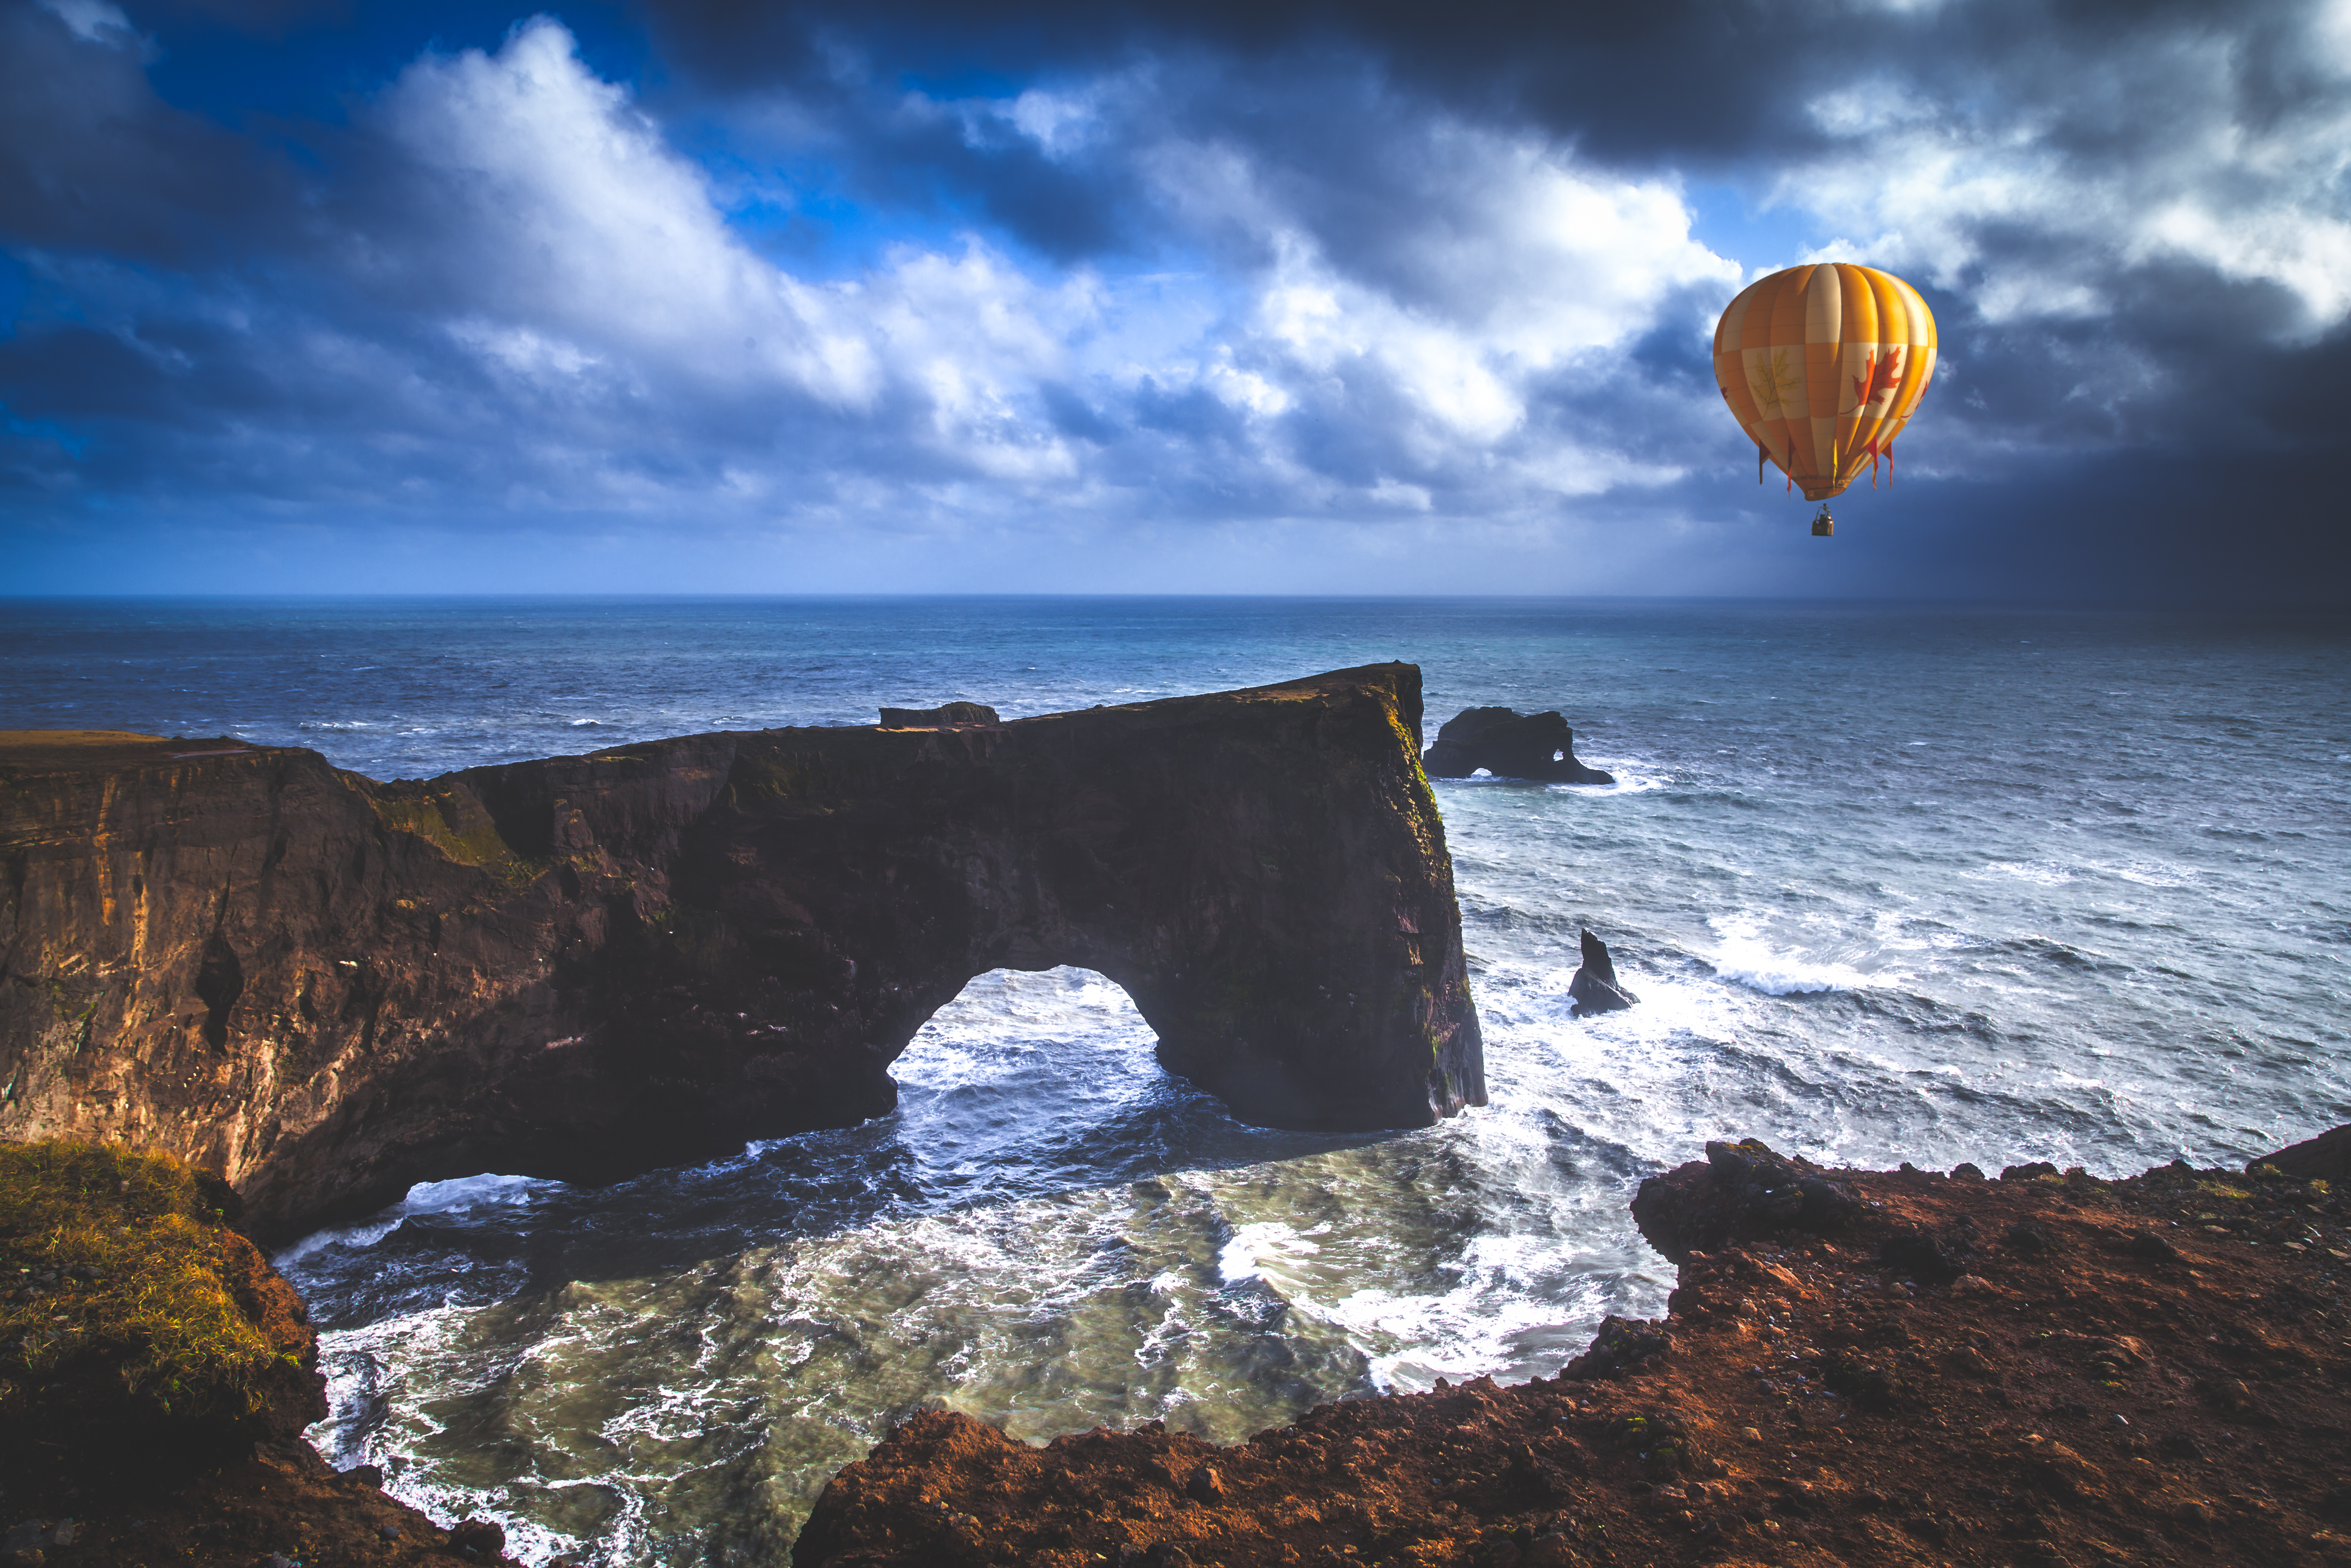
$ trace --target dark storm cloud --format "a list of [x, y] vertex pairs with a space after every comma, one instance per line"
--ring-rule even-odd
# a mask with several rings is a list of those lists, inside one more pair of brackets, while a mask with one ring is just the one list
[[141, 51], [130, 29], [109, 29], [110, 43], [80, 37], [57, 14], [30, 5], [0, 5], [0, 234], [11, 246], [91, 252], [176, 267], [238, 256], [280, 238], [292, 207], [293, 185], [281, 161], [268, 150], [161, 102], [147, 82]]
[[[0, 479], [22, 516], [79, 528], [123, 512], [455, 517], [519, 528], [575, 516], [669, 528], [1077, 528], [1115, 551], [1123, 528], [1254, 519], [1321, 519], [1372, 541], [1447, 526], [1539, 533], [1589, 575], [1559, 587], [1736, 588], [1719, 521], [1762, 517], [1748, 446], [1715, 395], [1706, 334], [1744, 271], [1803, 259], [1693, 240], [1691, 182], [1708, 182], [1841, 256], [1889, 266], [1920, 284], [1943, 326], [1944, 365], [1903, 459], [1917, 550], [1856, 591], [1983, 579], [1965, 520], [1979, 512], [2061, 580], [2033, 589], [2151, 592], [2292, 578], [2298, 592], [2344, 591], [2343, 549], [2304, 518], [2342, 434], [2324, 411], [2343, 384], [2351, 249], [2339, 150], [2351, 136], [2351, 20], [2305, 6], [1980, 5], [1438, 8], [1415, 5], [660, 5], [642, 18], [657, 62], [642, 93], [596, 78], [553, 24], [523, 26], [501, 50], [375, 61], [342, 121], [233, 129], [168, 104], [149, 83], [190, 5], [0, 5], [0, 232], [23, 287], [0, 356]], [[2217, 575], [2199, 557], [2220, 472], [2275, 522]], [[334, 25], [332, 6], [203, 4], [207, 20], [266, 36]], [[1604, 576], [1626, 528], [1701, 541], [1641, 564]]]
[[[2345, 61], [2310, 45], [2324, 18], [2308, 4], [2074, 4], [1562, 6], [1292, 3], [1095, 4], [1089, 0], [1010, 0], [982, 11], [933, 0], [784, 6], [692, 0], [654, 12], [652, 24], [685, 68], [730, 90], [840, 94], [844, 59], [855, 59], [860, 88], [887, 61], [904, 84], [1207, 61], [1217, 86], [1169, 106], [1179, 134], [1249, 144], [1333, 265], [1405, 300], [1426, 301], [1441, 282], [1416, 256], [1444, 242], [1449, 217], [1399, 172], [1419, 146], [1365, 131], [1365, 116], [1329, 110], [1368, 70], [1407, 121], [1426, 104], [1486, 123], [1538, 127], [1593, 163], [1740, 178], [1794, 207], [1816, 199], [1830, 219], [1880, 225], [1847, 235], [1859, 256], [1918, 275], [1938, 306], [1954, 391], [1936, 417], [1973, 430], [1964, 446], [2154, 447], [2182, 440], [2241, 454], [2341, 440], [2292, 388], [2321, 381], [2331, 361], [2312, 337], [2342, 318], [2345, 199], [2329, 141], [2349, 131]], [[1937, 144], [1962, 152], [1955, 175], [1991, 188], [1928, 191], [1908, 213], [1869, 212], [1872, 182], [1897, 183]], [[2202, 203], [2216, 234], [2182, 245], [2150, 241], [2147, 214], [2168, 202]], [[2332, 225], [2301, 256], [2232, 255], [2230, 235]], [[1104, 249], [1136, 242], [1133, 220], [1086, 219], [1062, 203], [1056, 250], [1088, 234]], [[2231, 161], [2209, 150], [2233, 138], [2255, 143], [2259, 154]], [[1923, 233], [1884, 234], [1938, 203]], [[2336, 285], [2293, 286], [2333, 267]]]
[[1962, 82], [1967, 97], [1997, 78], [1993, 98], [2031, 100], [2054, 115], [2052, 141], [2086, 156], [2117, 156], [2158, 130], [2161, 115], [2103, 94], [2117, 78], [2095, 68], [2116, 55], [2218, 47], [2231, 53], [2241, 112], [2254, 121], [2290, 114], [2340, 92], [2301, 47], [2310, 6], [2289, 0], [2108, 0], [2071, 4], [2035, 0], [1915, 5], [1655, 0], [1644, 5], [1424, 4], [1421, 0], [998, 0], [981, 7], [949, 0], [664, 0], [645, 14], [675, 58], [708, 80], [739, 90], [784, 84], [810, 88], [836, 78], [848, 48], [910, 80], [946, 81], [1089, 68], [1193, 46], [1227, 57], [1304, 60], [1348, 52], [1374, 58], [1398, 82], [1475, 115], [1508, 115], [1540, 122], [1598, 158], [1679, 166], [1802, 156], [1834, 142], [1802, 107], [1823, 91], [1892, 71]]

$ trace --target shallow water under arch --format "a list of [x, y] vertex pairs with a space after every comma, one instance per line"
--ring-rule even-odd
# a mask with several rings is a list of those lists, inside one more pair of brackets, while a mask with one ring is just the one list
[[1601, 1312], [1651, 1304], [1660, 1281], [1629, 1236], [1594, 1252], [1575, 1211], [1620, 1201], [1621, 1169], [1587, 1176], [1539, 1143], [1513, 1150], [1460, 1124], [1382, 1138], [1301, 1134], [1246, 1126], [1155, 1062], [1152, 1033], [1118, 987], [1092, 970], [981, 975], [926, 1025], [895, 1065], [900, 1109], [862, 1126], [756, 1145], [740, 1158], [591, 1190], [504, 1176], [429, 1184], [371, 1221], [308, 1238], [279, 1260], [314, 1305], [335, 1414], [312, 1437], [337, 1463], [380, 1462], [394, 1492], [446, 1516], [488, 1511], [530, 1555], [586, 1552], [610, 1562], [776, 1561], [825, 1480], [912, 1409], [943, 1404], [1029, 1437], [1152, 1420], [1230, 1442], [1324, 1401], [1479, 1369], [1522, 1376], [1555, 1368]]

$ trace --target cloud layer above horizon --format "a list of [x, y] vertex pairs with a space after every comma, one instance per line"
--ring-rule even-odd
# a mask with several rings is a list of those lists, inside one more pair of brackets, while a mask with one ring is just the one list
[[[271, 588], [1039, 589], [2341, 596], [2345, 551], [2326, 520], [2351, 358], [2351, 2], [2221, 7], [1920, 4], [1676, 8], [1514, 29], [1499, 7], [1434, 22], [1413, 5], [746, 5], [360, 16], [304, 5], [0, 0], [0, 538], [37, 591]], [[1925, 289], [1943, 329], [1945, 359], [1904, 451], [1903, 491], [1853, 498], [1871, 536], [1825, 556], [1720, 404], [1707, 356], [1713, 318], [1743, 283], [1782, 265], [1836, 257], [1890, 267]]]

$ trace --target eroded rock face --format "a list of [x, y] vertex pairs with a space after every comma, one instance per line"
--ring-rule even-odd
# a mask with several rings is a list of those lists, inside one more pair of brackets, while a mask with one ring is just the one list
[[1685, 1264], [1691, 1255], [1791, 1229], [1819, 1235], [1834, 1235], [1860, 1212], [1849, 1188], [1816, 1168], [1782, 1156], [1757, 1139], [1710, 1141], [1704, 1145], [1706, 1163], [1692, 1162], [1643, 1181], [1630, 1206], [1636, 1223], [1651, 1244], [1672, 1261]]
[[1587, 928], [1581, 933], [1581, 962], [1572, 980], [1569, 992], [1574, 1015], [1583, 1016], [1625, 1009], [1635, 1005], [1639, 998], [1618, 984], [1612, 958], [1603, 942]]
[[2315, 1137], [2285, 1147], [2248, 1163], [2248, 1171], [2257, 1171], [2265, 1164], [2283, 1173], [2307, 1180], [2315, 1179], [2340, 1182], [2351, 1178], [2351, 1125], [2339, 1126]]
[[0, 761], [0, 1137], [92, 1136], [170, 1150], [233, 1181], [265, 1236], [389, 1200], [414, 1181], [490, 1169], [595, 1182], [726, 1152], [748, 1139], [852, 1122], [895, 1104], [887, 1068], [920, 1025], [980, 972], [1077, 964], [1120, 983], [1159, 1036], [1159, 1060], [1262, 1124], [1362, 1129], [1424, 1124], [1484, 1100], [1482, 1058], [1441, 820], [1414, 766], [1421, 711], [1416, 667], [1388, 664], [1259, 689], [1009, 721], [918, 709], [936, 727], [793, 729], [700, 736], [388, 784], [335, 769], [312, 751], [136, 737], [10, 737]]
[[1572, 730], [1558, 711], [1521, 716], [1508, 707], [1468, 708], [1444, 725], [1422, 759], [1426, 771], [1434, 778], [1468, 778], [1482, 768], [1496, 778], [1597, 785], [1614, 784], [1614, 775], [1581, 764], [1574, 758]]

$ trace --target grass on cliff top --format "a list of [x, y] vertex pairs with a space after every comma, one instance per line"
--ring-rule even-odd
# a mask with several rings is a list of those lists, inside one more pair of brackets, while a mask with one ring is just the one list
[[221, 1185], [165, 1154], [139, 1154], [104, 1145], [63, 1140], [0, 1145], [0, 1416], [56, 1368], [90, 1357], [115, 1363], [127, 1391], [176, 1416], [243, 1416], [256, 1406], [258, 1374], [277, 1359], [277, 1350], [237, 1305], [221, 1278]]

